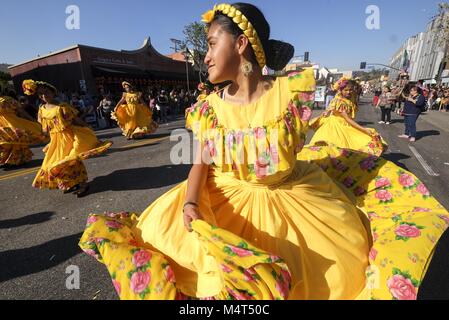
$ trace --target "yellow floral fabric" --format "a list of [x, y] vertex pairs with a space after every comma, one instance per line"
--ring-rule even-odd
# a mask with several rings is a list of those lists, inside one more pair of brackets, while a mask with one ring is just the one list
[[94, 133], [90, 128], [75, 126], [72, 121], [77, 118], [78, 111], [68, 104], [62, 104], [49, 110], [44, 106], [39, 107], [38, 120], [42, 125], [43, 131], [50, 135], [50, 143], [44, 148], [45, 156], [43, 163], [33, 183], [33, 187], [40, 188], [59, 189], [66, 190], [80, 183], [87, 181], [87, 172], [81, 160], [104, 153], [110, 148], [112, 142], [106, 141], [104, 142], [98, 141]]
[[372, 244], [369, 255], [370, 266], [367, 270], [367, 278], [366, 299], [393, 300], [416, 300], [419, 288], [431, 259], [436, 243], [449, 225], [449, 213], [431, 195], [428, 189], [415, 175], [380, 157], [340, 148], [330, 145], [306, 146], [299, 156], [301, 160], [318, 164], [336, 183], [340, 184], [369, 221]]
[[[364, 290], [369, 247], [367, 231], [356, 208], [344, 192], [316, 165], [296, 161], [296, 155], [302, 148], [313, 101], [314, 89], [313, 71], [307, 70], [287, 78], [278, 78], [271, 89], [254, 104], [242, 106], [229, 105], [214, 93], [188, 111], [187, 124], [208, 149], [213, 162], [209, 169], [205, 187], [200, 194], [199, 209], [204, 219], [193, 224], [195, 232], [189, 233], [184, 226], [182, 210], [187, 190], [187, 180], [178, 185], [155, 201], [134, 221], [127, 224], [118, 218], [111, 219], [113, 223], [126, 224], [129, 228], [123, 236], [124, 242], [134, 240], [137, 247], [162, 254], [170, 265], [176, 280], [175, 287], [184, 296], [200, 299], [329, 299], [356, 299]], [[118, 243], [114, 252], [97, 252], [112, 275], [121, 260], [132, 261], [132, 254]], [[218, 154], [234, 150], [234, 146], [244, 150], [243, 162], [239, 163], [238, 153], [231, 153], [231, 163], [226, 165]], [[87, 228], [80, 245], [97, 234], [103, 235], [100, 224]], [[121, 284], [121, 290], [131, 290], [125, 279]], [[261, 162], [251, 170], [251, 159]], [[251, 148], [250, 140], [256, 141], [256, 149]], [[160, 271], [157, 266], [154, 272], [160, 280]], [[276, 140], [266, 138], [277, 132]], [[130, 293], [121, 293], [120, 297], [131, 297]], [[173, 299], [173, 293], [162, 298]], [[258, 151], [262, 156], [249, 154]], [[145, 282], [150, 289], [153, 284]], [[112, 239], [109, 233], [105, 239]], [[243, 134], [241, 142], [238, 134]]]
[[339, 113], [344, 112], [354, 120], [357, 112], [357, 105], [350, 100], [342, 97], [340, 93], [330, 102], [329, 110], [332, 112], [328, 115], [323, 114], [311, 122], [310, 126], [315, 132], [309, 144], [312, 145], [317, 145], [323, 142], [332, 144], [339, 147], [355, 150], [379, 156], [387, 149], [387, 144], [375, 129], [370, 129], [371, 136], [350, 125]]
[[140, 103], [140, 92], [135, 93], [125, 93], [126, 104], [124, 104], [118, 107], [116, 112], [112, 112], [112, 119], [116, 120], [119, 126], [122, 130], [124, 136], [131, 138], [140, 138], [147, 134], [150, 134], [156, 131], [158, 126], [157, 123], [152, 120], [152, 111], [144, 105]]
[[20, 165], [30, 161], [33, 155], [29, 147], [31, 145], [43, 143], [49, 140], [42, 133], [41, 127], [39, 123], [27, 120], [17, 116], [17, 109], [20, 108], [20, 104], [15, 99], [8, 97], [0, 97], [0, 165]]
[[[90, 215], [86, 227], [86, 231], [80, 241], [80, 246], [84, 252], [92, 256], [106, 265], [110, 273], [115, 289], [122, 300], [156, 300], [183, 299], [188, 298], [176, 287], [176, 277], [169, 261], [160, 253], [150, 246], [145, 246], [134, 235], [132, 230], [137, 220], [137, 215], [130, 213], [123, 212], [104, 215]], [[285, 299], [288, 294], [291, 277], [287, 266], [279, 257], [271, 255], [252, 246], [244, 240], [226, 231], [199, 220], [192, 223], [192, 227], [203, 249], [220, 261], [219, 270], [224, 283], [222, 291], [215, 296], [203, 297], [203, 299], [238, 300]]]

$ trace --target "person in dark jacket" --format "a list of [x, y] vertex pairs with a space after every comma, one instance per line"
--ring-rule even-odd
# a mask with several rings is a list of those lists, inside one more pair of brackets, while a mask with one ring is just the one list
[[405, 134], [398, 136], [401, 138], [409, 139], [410, 142], [416, 142], [416, 122], [420, 114], [425, 110], [426, 102], [425, 97], [422, 95], [420, 87], [414, 86], [410, 88], [410, 93], [407, 97], [404, 93], [402, 95], [405, 100], [403, 112], [404, 117], [405, 129]]

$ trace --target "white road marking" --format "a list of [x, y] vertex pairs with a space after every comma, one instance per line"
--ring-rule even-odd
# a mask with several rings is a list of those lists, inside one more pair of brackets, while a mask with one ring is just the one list
[[414, 146], [409, 146], [410, 149], [417, 159], [429, 176], [440, 176], [440, 174], [436, 173], [435, 172], [430, 166], [419, 153]]

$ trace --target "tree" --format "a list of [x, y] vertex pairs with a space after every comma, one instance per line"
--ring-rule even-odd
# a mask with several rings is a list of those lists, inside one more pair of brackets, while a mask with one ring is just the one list
[[194, 22], [184, 27], [183, 33], [185, 37], [181, 44], [181, 48], [185, 53], [188, 59], [194, 62], [194, 66], [198, 68], [199, 75], [200, 81], [206, 77], [207, 73], [204, 67], [204, 60], [206, 56], [208, 49], [207, 35], [204, 24], [198, 22]]
[[6, 82], [11, 80], [12, 79], [10, 74], [0, 71], [0, 81], [2, 81]]

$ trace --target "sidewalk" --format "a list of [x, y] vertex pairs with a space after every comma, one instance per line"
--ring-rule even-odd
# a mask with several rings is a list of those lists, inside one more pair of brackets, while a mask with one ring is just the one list
[[436, 128], [446, 132], [449, 132], [449, 112], [443, 112], [432, 110], [431, 110], [420, 115], [420, 120], [423, 120], [431, 124]]

